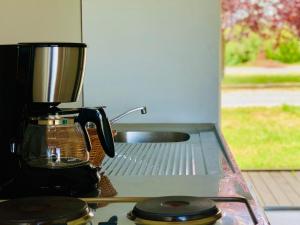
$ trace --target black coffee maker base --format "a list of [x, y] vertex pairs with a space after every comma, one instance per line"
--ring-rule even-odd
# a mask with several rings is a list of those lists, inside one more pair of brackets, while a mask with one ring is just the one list
[[22, 168], [16, 177], [9, 182], [4, 185], [0, 191], [0, 198], [12, 198], [32, 196], [61, 196], [84, 197], [94, 197], [99, 196], [100, 192], [98, 185], [100, 179], [99, 168], [96, 168], [90, 165], [83, 165], [83, 166], [71, 168], [63, 169], [54, 169], [34, 168], [30, 167]]

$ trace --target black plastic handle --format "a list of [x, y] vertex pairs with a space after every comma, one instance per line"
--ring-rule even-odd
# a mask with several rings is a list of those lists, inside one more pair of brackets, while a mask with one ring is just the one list
[[115, 154], [114, 143], [110, 126], [109, 122], [103, 109], [103, 108], [99, 107], [98, 109], [82, 108], [78, 116], [75, 120], [75, 122], [78, 122], [81, 126], [84, 132], [84, 137], [87, 144], [87, 147], [90, 152], [91, 148], [91, 144], [86, 127], [86, 122], [91, 122], [95, 124], [96, 126], [97, 134], [103, 148], [106, 154], [110, 157], [114, 157]]
[[[113, 141], [112, 131], [110, 125], [110, 123], [103, 108], [101, 107], [99, 107], [98, 110], [99, 111], [101, 115], [102, 120], [103, 138], [104, 136], [103, 144], [102, 141], [101, 143], [104, 149], [106, 154], [110, 157], [114, 157], [115, 156], [114, 139]], [[101, 141], [101, 138], [100, 140]]]

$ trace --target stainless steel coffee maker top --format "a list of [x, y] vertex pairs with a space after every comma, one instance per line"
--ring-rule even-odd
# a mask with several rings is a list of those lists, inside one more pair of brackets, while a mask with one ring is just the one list
[[20, 46], [31, 48], [32, 54], [31, 67], [32, 65], [32, 101], [40, 103], [60, 103], [77, 101], [82, 85], [82, 81], [84, 76], [84, 72], [86, 52], [86, 45], [82, 43], [21, 43]]

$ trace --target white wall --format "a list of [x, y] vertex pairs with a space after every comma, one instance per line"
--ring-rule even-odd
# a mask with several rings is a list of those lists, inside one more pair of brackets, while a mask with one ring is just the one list
[[219, 91], [220, 55], [220, 13], [219, 0], [83, 0], [83, 40], [89, 45], [86, 69], [84, 104], [88, 106], [101, 105], [107, 105], [109, 117], [113, 116], [132, 107], [144, 105], [148, 106], [148, 114], [144, 116], [132, 115], [121, 122], [183, 122], [189, 123], [202, 122], [219, 122], [219, 109], [220, 95]]
[[[81, 7], [80, 0], [4, 0], [0, 0], [0, 44], [14, 44], [20, 42], [81, 42]], [[77, 104], [65, 105], [66, 107], [81, 106], [81, 99]]]
[[81, 13], [80, 0], [5, 0], [0, 0], [0, 27], [1, 31], [0, 36], [0, 44], [6, 44], [22, 42], [47, 41], [81, 42]]

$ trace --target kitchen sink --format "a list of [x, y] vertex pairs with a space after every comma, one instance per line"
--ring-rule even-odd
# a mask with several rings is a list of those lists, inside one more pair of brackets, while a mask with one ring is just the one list
[[153, 131], [125, 131], [123, 132], [118, 132], [116, 136], [114, 137], [114, 141], [118, 143], [155, 143], [174, 142], [183, 142], [189, 140], [190, 136], [189, 134], [181, 132], [173, 132]]

